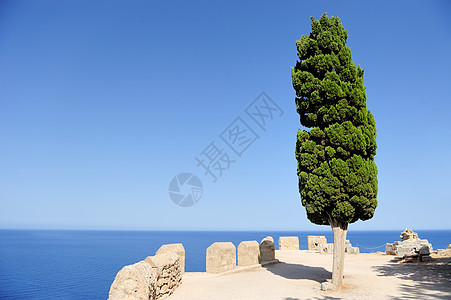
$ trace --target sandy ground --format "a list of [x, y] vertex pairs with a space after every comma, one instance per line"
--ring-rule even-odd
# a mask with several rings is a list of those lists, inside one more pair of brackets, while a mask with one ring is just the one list
[[279, 263], [251, 270], [224, 275], [219, 275], [203, 273], [186, 273], [183, 277], [182, 284], [167, 300], [188, 299], [281, 299], [285, 300], [308, 299], [451, 299], [451, 257], [435, 258], [433, 262], [408, 264], [401, 264], [395, 261], [393, 257], [380, 254], [370, 254], [346, 255], [345, 262], [344, 280], [345, 284], [342, 289], [333, 291], [319, 291], [320, 283], [331, 278], [332, 254], [324, 254], [312, 253], [305, 251], [276, 251], [276, 258], [280, 260]]

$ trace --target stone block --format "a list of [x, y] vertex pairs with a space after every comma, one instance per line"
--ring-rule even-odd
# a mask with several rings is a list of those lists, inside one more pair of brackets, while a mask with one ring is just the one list
[[439, 249], [437, 250], [437, 254], [441, 256], [451, 256], [451, 249], [447, 249], [449, 248], [445, 249]]
[[424, 255], [432, 253], [432, 246], [425, 238], [424, 240], [420, 239], [410, 239], [403, 241], [399, 242], [395, 242], [393, 245], [393, 251], [395, 252], [397, 256], [402, 257], [406, 254], [414, 253], [418, 253]]
[[160, 254], [171, 251], [176, 253], [179, 257], [180, 258], [179, 263], [180, 261], [180, 267], [183, 275], [185, 272], [185, 250], [182, 244], [180, 243], [176, 243], [174, 244], [167, 244], [163, 245], [157, 250], [156, 254]]
[[404, 257], [404, 261], [405, 263], [409, 263], [418, 262], [420, 259], [420, 255], [415, 253], [413, 254], [406, 254]]
[[156, 276], [155, 272], [149, 264], [143, 261], [123, 267], [117, 274], [113, 283], [110, 288], [108, 300], [130, 299], [128, 300], [137, 299], [149, 299], [153, 296], [153, 291], [149, 288], [156, 280]]
[[166, 268], [173, 264], [175, 264], [178, 259], [179, 261], [179, 256], [174, 252], [170, 251], [159, 254], [154, 255], [156, 256], [148, 256], [144, 261], [149, 264], [152, 268], [158, 268], [160, 269], [160, 273], [162, 273], [164, 268]]
[[406, 230], [401, 233], [400, 237], [403, 241], [408, 240], [417, 240], [419, 238], [417, 233], [413, 232], [411, 229], [407, 228], [406, 229]]
[[329, 253], [333, 253], [334, 247], [334, 243], [328, 243], [327, 246], [326, 250], [328, 254]]
[[396, 255], [394, 244], [386, 243], [386, 252], [385, 250], [386, 255]]
[[207, 248], [206, 255], [206, 271], [209, 273], [218, 273], [230, 270], [236, 268], [236, 249], [232, 242], [216, 242]]
[[422, 245], [418, 251], [419, 254], [422, 255], [430, 255], [430, 251], [431, 253], [429, 246], [426, 245]]
[[423, 262], [427, 262], [432, 261], [432, 257], [429, 255], [425, 255], [421, 256], [420, 260]]
[[358, 254], [359, 252], [359, 248], [357, 247], [348, 246], [345, 248], [345, 252], [347, 253], [354, 254]]
[[406, 248], [401, 248], [397, 249], [397, 256], [402, 257], [403, 257], [407, 254], [412, 254], [414, 253], [410, 247]]
[[318, 245], [320, 244], [327, 245], [327, 240], [325, 236], [308, 236], [308, 250], [313, 251], [319, 251]]
[[279, 250], [299, 250], [299, 239], [297, 236], [294, 236], [290, 237], [279, 237]]
[[256, 241], [244, 241], [239, 244], [238, 249], [238, 266], [246, 266], [255, 265], [259, 263], [260, 247], [259, 243]]
[[317, 248], [318, 248], [318, 252], [321, 254], [328, 253], [333, 253], [333, 243], [328, 243], [326, 244], [319, 244]]
[[265, 237], [261, 242], [259, 248], [260, 246], [260, 253], [259, 262], [264, 261], [270, 261], [275, 260], [275, 247], [274, 242], [272, 237]]

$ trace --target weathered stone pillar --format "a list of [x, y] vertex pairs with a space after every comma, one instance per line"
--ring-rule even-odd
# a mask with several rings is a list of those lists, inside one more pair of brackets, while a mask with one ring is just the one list
[[236, 268], [236, 249], [232, 242], [216, 242], [207, 248], [206, 255], [206, 271], [209, 273], [218, 273], [234, 269]]
[[180, 243], [176, 243], [174, 244], [169, 244], [163, 245], [157, 250], [156, 254], [160, 254], [168, 252], [174, 252], [179, 256], [180, 260], [180, 267], [183, 275], [185, 272], [185, 250], [182, 244]]
[[299, 238], [296, 236], [292, 236], [294, 237], [279, 237], [279, 250], [299, 250]]
[[260, 246], [260, 254], [259, 261], [270, 261], [275, 260], [275, 247], [273, 238], [270, 236], [268, 236], [261, 241]]
[[254, 265], [259, 263], [259, 257], [260, 249], [259, 251], [260, 246], [258, 242], [256, 241], [244, 241], [239, 244], [238, 249], [238, 266], [247, 266]]
[[141, 299], [158, 299], [167, 297], [172, 294], [175, 289], [181, 284], [182, 274], [180, 264], [180, 259], [179, 255], [172, 251], [168, 251], [163, 253], [148, 257], [143, 261], [132, 265], [126, 266], [119, 271], [110, 289], [108, 300]]
[[151, 286], [154, 286], [157, 276], [156, 270], [152, 270], [152, 267], [147, 262], [141, 261], [137, 263], [123, 267], [117, 274], [110, 288], [108, 300], [133, 299], [149, 299], [155, 296]]

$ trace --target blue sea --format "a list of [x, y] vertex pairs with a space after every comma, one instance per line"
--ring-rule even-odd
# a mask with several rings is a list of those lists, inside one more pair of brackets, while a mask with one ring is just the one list
[[[231, 241], [237, 246], [243, 240], [260, 240], [270, 234], [277, 242], [279, 236], [300, 236], [300, 249], [307, 249], [307, 235], [325, 235], [329, 242], [333, 242], [332, 231], [317, 232], [299, 231], [256, 232], [158, 231], [90, 231], [60, 230], [0, 230], [0, 299], [107, 299], [109, 288], [116, 274], [123, 266], [137, 262], [154, 253], [163, 244], [182, 242], [186, 251], [186, 271], [205, 271], [205, 253], [208, 246], [217, 241]], [[359, 246], [361, 252], [385, 251], [385, 243], [399, 240], [400, 231], [355, 231], [349, 230], [347, 237], [354, 246]], [[444, 248], [451, 242], [451, 230], [438, 230], [434, 231], [418, 231], [420, 238], [429, 240], [435, 249]]]

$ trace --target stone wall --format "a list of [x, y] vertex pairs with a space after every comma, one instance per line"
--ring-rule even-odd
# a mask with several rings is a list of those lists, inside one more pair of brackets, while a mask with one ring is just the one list
[[209, 273], [218, 273], [234, 269], [236, 268], [236, 249], [232, 242], [216, 242], [208, 247], [206, 253], [206, 271]]
[[145, 299], [153, 300], [165, 298], [173, 293], [174, 290], [181, 284], [182, 278], [181, 258], [177, 253], [173, 251], [173, 247], [161, 247], [158, 254], [148, 257], [144, 260], [132, 265], [126, 266], [119, 271], [109, 291], [109, 300]]
[[266, 261], [270, 261], [275, 260], [275, 247], [273, 238], [270, 236], [268, 236], [262, 240], [260, 244], [260, 253], [259, 262]]
[[159, 299], [171, 295], [176, 287], [177, 287], [181, 284], [182, 276], [182, 271], [181, 267], [180, 258], [178, 254], [170, 250], [166, 250], [168, 251], [148, 257], [144, 260], [156, 271], [156, 279], [153, 288], [155, 291], [155, 299]]
[[185, 250], [182, 244], [180, 243], [176, 243], [174, 244], [169, 244], [163, 245], [157, 250], [156, 254], [160, 254], [165, 253], [170, 251], [174, 252], [179, 256], [180, 260], [180, 267], [183, 275], [185, 272]]
[[140, 262], [123, 267], [117, 274], [113, 283], [110, 288], [108, 300], [121, 300], [144, 299], [156, 299], [155, 290], [149, 288], [155, 286], [156, 275], [149, 264], [141, 260]]
[[299, 250], [299, 239], [297, 236], [294, 236], [290, 237], [279, 237], [279, 250]]
[[256, 241], [244, 241], [239, 244], [238, 249], [238, 266], [246, 266], [255, 265], [259, 263], [260, 250], [259, 243]]
[[327, 240], [325, 236], [308, 236], [308, 250], [313, 251], [319, 251], [318, 247], [320, 244], [325, 245], [327, 245]]

